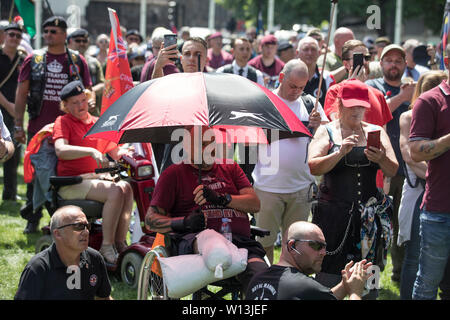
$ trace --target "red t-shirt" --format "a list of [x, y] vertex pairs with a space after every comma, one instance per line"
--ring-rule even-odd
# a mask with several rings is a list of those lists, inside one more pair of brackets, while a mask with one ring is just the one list
[[[387, 104], [382, 92], [372, 87], [367, 86], [369, 91], [369, 101], [371, 106], [370, 109], [365, 112], [364, 121], [376, 125], [383, 126], [393, 118], [390, 110]], [[338, 112], [338, 101], [337, 96], [340, 88], [345, 82], [345, 81], [334, 85], [329, 88], [326, 95], [325, 102], [323, 107], [326, 115], [329, 117], [330, 114], [334, 112]]]
[[284, 62], [279, 59], [279, 58], [275, 57], [275, 61], [269, 66], [265, 66], [263, 63], [262, 59], [262, 55], [259, 55], [249, 61], [248, 64], [249, 65], [272, 77], [274, 76], [278, 76], [285, 64]]
[[[198, 170], [189, 164], [181, 163], [172, 165], [162, 172], [159, 178], [152, 197], [151, 205], [161, 207], [173, 217], [181, 217], [190, 215], [198, 206], [195, 204], [193, 192], [198, 185]], [[242, 188], [252, 187], [247, 177], [237, 163], [231, 164], [214, 164], [211, 170], [206, 171], [202, 171], [202, 184], [209, 187], [218, 193], [227, 193], [231, 195], [237, 195]], [[201, 207], [202, 211], [207, 217], [207, 228], [213, 229], [220, 233], [221, 219], [225, 217], [231, 218], [231, 223], [232, 233], [239, 234], [250, 237], [250, 224], [247, 214], [235, 209], [220, 207], [207, 203]]]
[[[409, 140], [434, 140], [449, 134], [450, 132], [450, 87], [445, 79], [440, 85], [422, 94], [416, 101], [413, 108]], [[450, 174], [449, 166], [450, 162], [450, 150], [440, 156], [429, 161], [426, 176], [426, 182], [425, 193], [423, 198], [422, 207], [425, 205], [427, 211], [443, 213], [450, 213], [450, 186], [449, 188]]]
[[[55, 141], [60, 138], [66, 139], [70, 145], [97, 148], [105, 141], [89, 137], [83, 138], [86, 133], [94, 124], [98, 118], [90, 115], [89, 123], [85, 123], [79, 120], [70, 114], [66, 114], [56, 119], [53, 131], [53, 140]], [[91, 173], [98, 167], [96, 161], [90, 156], [84, 157], [72, 160], [66, 160], [58, 159], [57, 170], [57, 176], [74, 176], [86, 173]]]
[[[60, 109], [60, 91], [69, 81], [69, 65], [67, 55], [67, 53], [56, 55], [46, 52], [46, 81], [40, 114], [37, 118], [29, 120], [28, 131], [33, 134], [37, 133], [39, 130], [47, 124], [54, 122], [57, 117], [65, 114]], [[30, 63], [33, 56], [31, 53], [24, 61], [19, 77], [18, 81], [22, 82], [26, 80], [31, 80], [31, 67]], [[89, 70], [85, 60], [80, 54], [80, 58], [84, 66], [83, 70], [78, 70], [79, 74], [83, 77], [82, 81], [85, 87], [89, 87], [92, 85]], [[75, 64], [78, 69], [78, 65], [75, 62]]]

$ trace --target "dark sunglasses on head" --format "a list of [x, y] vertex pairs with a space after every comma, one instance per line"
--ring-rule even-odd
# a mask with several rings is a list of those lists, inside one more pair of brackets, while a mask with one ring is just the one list
[[73, 223], [61, 226], [56, 229], [61, 229], [70, 226], [76, 231], [83, 231], [86, 229], [89, 231], [91, 229], [91, 225], [89, 223], [79, 222], [77, 223]]
[[311, 247], [313, 250], [318, 251], [319, 251], [325, 248], [326, 248], [327, 244], [326, 243], [314, 240], [295, 239], [294, 239], [291, 240], [302, 242], [307, 242], [310, 248]]
[[10, 32], [11, 33], [7, 33], [8, 36], [12, 38], [15, 37], [18, 39], [22, 39], [22, 34], [18, 33], [14, 33]]
[[85, 39], [75, 39], [73, 40], [77, 43], [86, 43], [89, 42]]

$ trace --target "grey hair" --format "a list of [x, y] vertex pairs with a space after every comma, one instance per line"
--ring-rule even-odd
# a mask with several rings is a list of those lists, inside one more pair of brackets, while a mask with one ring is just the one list
[[160, 43], [164, 41], [164, 35], [167, 34], [172, 34], [172, 33], [169, 29], [162, 27], [157, 27], [153, 32], [151, 38], [152, 44], [156, 43]]
[[299, 49], [306, 43], [314, 43], [316, 45], [317, 49], [319, 49], [319, 45], [317, 40], [314, 38], [310, 36], [306, 36], [299, 41], [297, 46], [297, 50], [301, 50]]
[[409, 39], [405, 41], [403, 45], [403, 49], [408, 52], [412, 53], [413, 50], [420, 44], [418, 40], [416, 39]]
[[55, 211], [51, 218], [50, 225], [50, 230], [53, 237], [53, 232], [58, 228], [63, 225], [63, 221], [64, 221], [67, 215], [67, 213], [69, 213], [74, 210], [79, 211], [83, 211], [80, 207], [72, 205], [67, 205], [69, 206], [65, 206], [61, 207]]
[[285, 75], [286, 78], [288, 78], [292, 72], [295, 72], [299, 74], [305, 73], [304, 74], [308, 75], [308, 69], [305, 63], [299, 59], [292, 59], [286, 63], [281, 72]]

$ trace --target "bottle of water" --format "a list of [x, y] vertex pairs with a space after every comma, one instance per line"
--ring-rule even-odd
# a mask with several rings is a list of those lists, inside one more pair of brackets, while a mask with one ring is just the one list
[[231, 222], [231, 219], [227, 218], [222, 218], [222, 223], [221, 228], [220, 230], [222, 234], [228, 241], [232, 242]]

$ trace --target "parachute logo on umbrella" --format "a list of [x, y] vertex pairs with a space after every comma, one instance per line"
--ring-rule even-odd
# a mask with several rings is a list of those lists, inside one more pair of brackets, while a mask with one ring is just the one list
[[228, 119], [232, 120], [245, 117], [252, 118], [253, 118], [260, 121], [265, 121], [263, 120], [265, 119], [261, 118], [262, 114], [258, 114], [245, 112], [231, 111], [231, 115], [235, 117], [231, 117]]
[[113, 115], [115, 116], [110, 116], [108, 120], [103, 123], [101, 127], [107, 127], [112, 126], [116, 123], [118, 119], [118, 115]]

